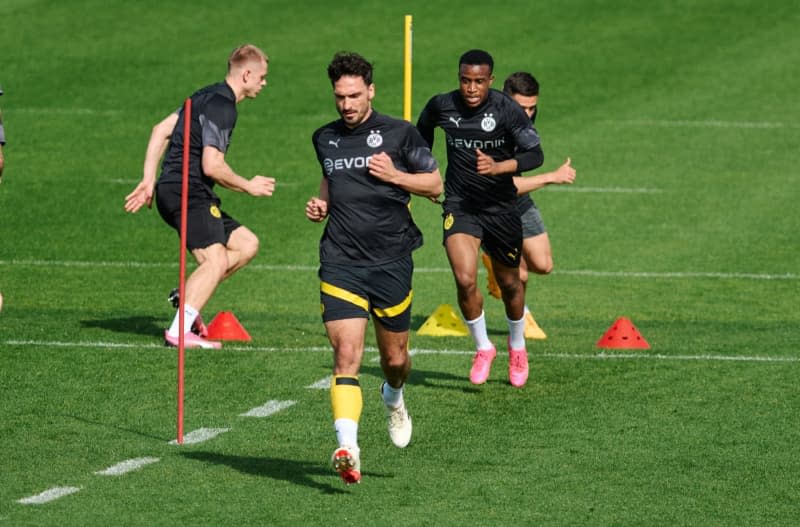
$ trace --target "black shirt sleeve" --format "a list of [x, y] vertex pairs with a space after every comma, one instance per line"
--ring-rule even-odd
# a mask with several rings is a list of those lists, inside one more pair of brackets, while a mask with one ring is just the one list
[[422, 111], [418, 119], [416, 126], [420, 134], [431, 149], [433, 147], [434, 137], [434, 130], [439, 112], [436, 103], [436, 97], [430, 99]]

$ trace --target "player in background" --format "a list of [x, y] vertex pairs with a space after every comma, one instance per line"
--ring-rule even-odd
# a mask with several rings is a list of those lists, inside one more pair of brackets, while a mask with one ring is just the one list
[[[237, 104], [246, 98], [255, 98], [266, 84], [268, 57], [256, 46], [248, 44], [236, 48], [229, 57], [227, 74], [224, 81], [198, 90], [191, 96], [192, 102], [190, 137], [184, 138], [184, 112], [182, 107], [154, 126], [147, 146], [142, 180], [125, 199], [125, 210], [135, 214], [143, 205], [151, 206], [155, 188], [157, 208], [164, 221], [180, 233], [183, 144], [190, 141], [189, 179], [186, 246], [199, 264], [186, 280], [184, 314], [185, 330], [184, 347], [220, 348], [222, 344], [210, 341], [190, 331], [193, 326], [202, 334], [202, 324], [198, 325], [200, 311], [206, 304], [219, 284], [253, 259], [260, 245], [256, 235], [220, 209], [221, 200], [213, 190], [216, 184], [234, 191], [245, 192], [253, 196], [272, 196], [275, 183], [274, 178], [257, 175], [248, 180], [234, 172], [225, 159], [237, 115]], [[177, 346], [179, 341], [179, 311], [164, 336], [167, 345]], [[157, 164], [164, 155], [161, 175], [156, 184]]]
[[459, 89], [432, 97], [419, 116], [417, 127], [429, 145], [433, 145], [435, 127], [441, 127], [445, 134], [448, 163], [445, 179], [445, 200], [443, 204], [443, 229], [444, 245], [456, 283], [459, 306], [477, 348], [470, 373], [470, 382], [482, 385], [488, 378], [497, 351], [488, 336], [483, 306], [483, 298], [477, 285], [478, 256], [481, 246], [489, 254], [501, 292], [508, 324], [509, 380], [514, 387], [524, 386], [528, 376], [528, 361], [524, 333], [524, 294], [518, 270], [522, 245], [522, 225], [516, 206], [517, 191], [512, 178], [516, 174], [536, 168], [543, 163], [543, 155], [539, 138], [528, 117], [516, 103], [502, 92], [492, 89], [494, 63], [490, 54], [482, 50], [470, 50], [459, 58]]
[[408, 345], [412, 298], [413, 251], [422, 245], [422, 234], [413, 221], [409, 210], [411, 193], [435, 199], [443, 190], [437, 163], [426, 143], [412, 124], [379, 113], [371, 107], [375, 91], [372, 65], [358, 54], [341, 52], [335, 55], [327, 70], [340, 119], [323, 126], [314, 132], [312, 140], [322, 172], [318, 196], [308, 199], [305, 210], [306, 217], [313, 222], [327, 221], [319, 246], [322, 319], [333, 350], [334, 361], [330, 392], [334, 424], [338, 445], [332, 456], [332, 465], [346, 483], [358, 483], [361, 477], [358, 429], [363, 404], [359, 375], [368, 320], [372, 317], [385, 381], [381, 384], [381, 394], [386, 410], [389, 435], [394, 445], [403, 449], [411, 440], [412, 422], [405, 407], [403, 387], [411, 367]]
[[[543, 275], [551, 273], [553, 266], [552, 251], [549, 237], [539, 210], [529, 193], [551, 184], [570, 184], [574, 182], [577, 173], [571, 165], [571, 161], [568, 157], [564, 164], [554, 171], [532, 176], [515, 176], [514, 181], [519, 193], [517, 207], [522, 220], [523, 232], [523, 240], [522, 259], [520, 263], [520, 276], [524, 290], [527, 294], [528, 271]], [[534, 124], [536, 119], [540, 85], [533, 75], [527, 72], [517, 72], [512, 74], [505, 80], [503, 91], [514, 99], [522, 108]], [[489, 294], [500, 299], [500, 290], [495, 279], [490, 258], [483, 252], [482, 259], [487, 270]], [[540, 338], [544, 334], [538, 327], [526, 303], [525, 310], [526, 325], [525, 330], [526, 338]]]

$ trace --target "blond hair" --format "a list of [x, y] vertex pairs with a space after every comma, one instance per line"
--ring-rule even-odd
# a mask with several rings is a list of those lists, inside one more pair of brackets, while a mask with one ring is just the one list
[[231, 72], [235, 68], [240, 67], [249, 62], [262, 60], [267, 63], [269, 62], [268, 56], [260, 49], [254, 45], [250, 44], [245, 44], [238, 47], [231, 52], [228, 61], [228, 72]]

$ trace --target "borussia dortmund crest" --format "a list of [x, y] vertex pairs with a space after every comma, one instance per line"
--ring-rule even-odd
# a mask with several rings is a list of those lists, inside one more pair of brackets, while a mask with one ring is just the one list
[[496, 126], [496, 122], [494, 118], [493, 119], [493, 114], [489, 113], [490, 114], [485, 114], [481, 122], [481, 127], [485, 132], [490, 132], [494, 130]]
[[383, 139], [381, 135], [379, 130], [375, 131], [371, 130], [370, 134], [367, 138], [367, 145], [373, 148], [377, 148], [381, 146], [383, 142]]
[[448, 213], [444, 220], [444, 225], [443, 223], [444, 230], [448, 230], [453, 226], [454, 222], [454, 218], [452, 214], [453, 213]]

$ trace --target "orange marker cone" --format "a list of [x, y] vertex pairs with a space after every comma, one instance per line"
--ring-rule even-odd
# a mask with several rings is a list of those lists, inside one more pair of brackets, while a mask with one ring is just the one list
[[222, 311], [217, 314], [208, 326], [208, 340], [222, 340], [251, 341], [252, 338], [232, 312], [226, 311]]
[[601, 348], [624, 349], [650, 349], [650, 346], [633, 324], [630, 319], [620, 316], [597, 342], [596, 346]]

